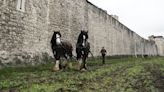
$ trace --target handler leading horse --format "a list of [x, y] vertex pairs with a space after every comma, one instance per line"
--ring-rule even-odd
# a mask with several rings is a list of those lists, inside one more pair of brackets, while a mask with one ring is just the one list
[[[55, 31], [52, 37], [51, 42], [51, 46], [53, 53], [54, 56], [56, 60], [55, 64], [53, 68], [53, 71], [57, 71], [61, 69], [61, 68], [65, 68], [67, 65], [67, 61], [68, 58], [72, 58], [72, 54], [73, 48], [71, 43], [65, 41], [61, 41], [61, 33], [57, 31]], [[60, 58], [63, 57], [67, 60], [64, 62], [64, 64], [62, 67], [61, 63]]]
[[78, 37], [77, 43], [76, 46], [76, 50], [78, 65], [78, 69], [83, 71], [87, 70], [86, 64], [86, 60], [90, 51], [90, 43], [86, 40], [88, 40], [88, 31], [84, 31], [82, 30]]

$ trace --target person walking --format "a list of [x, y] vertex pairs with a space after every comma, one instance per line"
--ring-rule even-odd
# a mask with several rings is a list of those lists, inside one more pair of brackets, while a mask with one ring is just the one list
[[105, 57], [107, 52], [103, 46], [100, 52], [102, 56], [102, 64], [105, 64]]

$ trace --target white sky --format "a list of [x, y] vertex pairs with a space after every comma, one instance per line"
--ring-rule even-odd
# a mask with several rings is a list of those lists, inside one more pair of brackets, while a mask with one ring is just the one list
[[100, 8], [104, 9], [102, 10], [107, 10], [108, 14], [111, 14], [119, 16], [119, 21], [138, 34], [143, 37], [146, 38], [151, 35], [160, 35], [164, 36], [164, 0], [87, 0], [94, 4]]

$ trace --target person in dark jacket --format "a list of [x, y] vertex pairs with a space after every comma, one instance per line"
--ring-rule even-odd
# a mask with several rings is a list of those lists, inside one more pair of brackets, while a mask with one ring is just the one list
[[102, 55], [102, 64], [105, 64], [105, 57], [107, 52], [103, 46], [100, 52]]

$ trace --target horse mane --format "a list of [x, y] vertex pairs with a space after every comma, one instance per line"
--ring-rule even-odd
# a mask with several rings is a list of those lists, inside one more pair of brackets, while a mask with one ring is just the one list
[[77, 43], [81, 43], [82, 41], [82, 34], [80, 33], [78, 37]]

